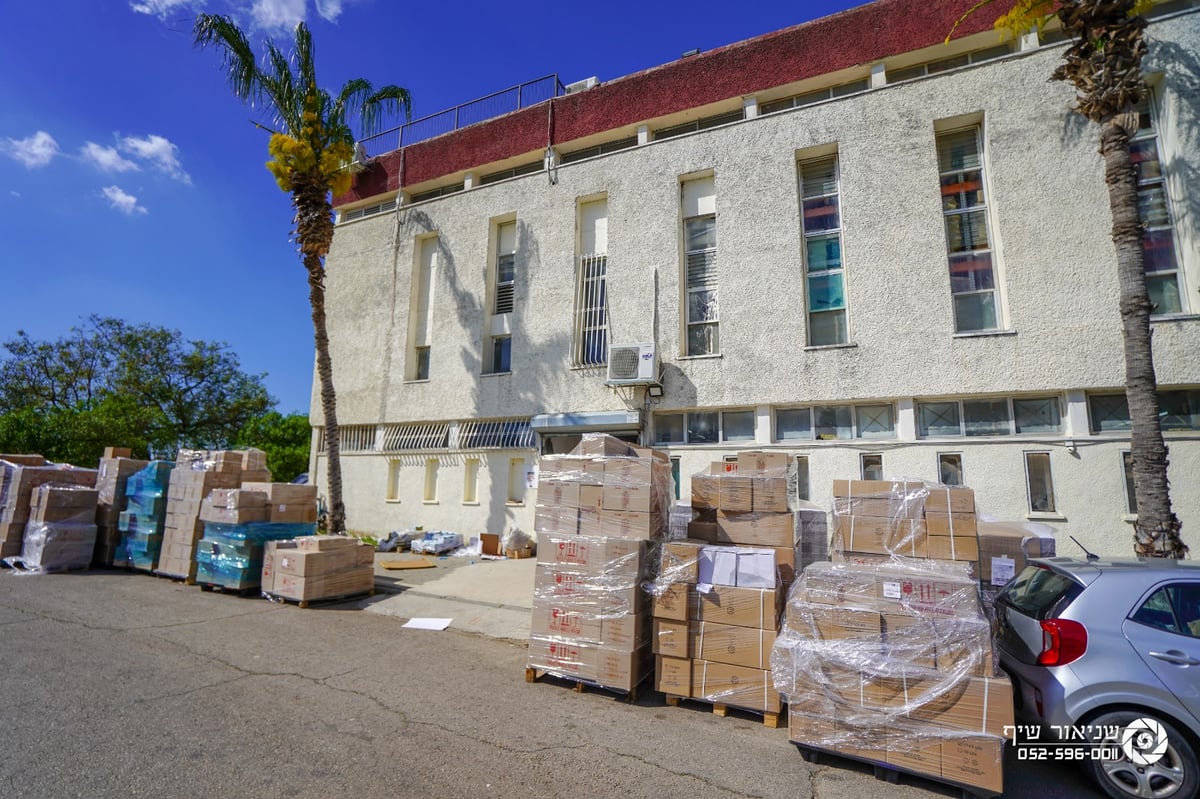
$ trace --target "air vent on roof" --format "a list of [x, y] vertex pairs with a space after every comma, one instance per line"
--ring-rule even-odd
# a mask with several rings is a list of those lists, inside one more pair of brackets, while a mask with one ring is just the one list
[[593, 76], [579, 81], [574, 82], [565, 86], [565, 94], [571, 94], [587, 90], [596, 87], [599, 82], [597, 77]]

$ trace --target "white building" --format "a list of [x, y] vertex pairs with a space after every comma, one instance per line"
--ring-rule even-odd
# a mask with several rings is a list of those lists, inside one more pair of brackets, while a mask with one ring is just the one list
[[[669, 450], [686, 499], [690, 475], [746, 447], [794, 453], [806, 497], [827, 505], [833, 479], [877, 475], [961, 482], [975, 488], [979, 510], [996, 518], [1045, 521], [1072, 553], [1068, 533], [1102, 554], [1131, 554], [1131, 490], [1123, 460], [1129, 444], [1115, 255], [1096, 127], [1070, 112], [1072, 87], [1047, 80], [1066, 47], [1050, 33], [1003, 43], [982, 14], [971, 17], [949, 45], [941, 40], [970, 0], [947, 6], [912, 0], [882, 1], [591, 87], [588, 80], [564, 95], [397, 149], [397, 138], [367, 142], [376, 157], [339, 204], [339, 222], [328, 264], [328, 309], [349, 527], [374, 533], [413, 525], [471, 533], [532, 527], [534, 493], [527, 487], [539, 453], [565, 451], [584, 430], [607, 430]], [[1175, 507], [1189, 541], [1200, 523], [1200, 294], [1200, 10], [1191, 2], [1157, 6], [1147, 33], [1153, 94], [1138, 138], [1152, 291], [1160, 307], [1152, 327]], [[320, 403], [314, 387], [314, 453], [320, 441]], [[632, 375], [635, 385], [609, 385], [616, 373]]]

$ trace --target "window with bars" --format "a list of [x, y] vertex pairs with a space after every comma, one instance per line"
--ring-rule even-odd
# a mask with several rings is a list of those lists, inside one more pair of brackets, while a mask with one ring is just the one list
[[504, 419], [500, 420], [462, 422], [459, 427], [459, 448], [463, 450], [496, 449], [533, 449], [536, 442], [536, 435], [531, 428], [528, 419]]
[[1024, 434], [1060, 433], [1062, 429], [1060, 399], [1056, 396], [1025, 398], [991, 398], [971, 400], [948, 400], [917, 402], [918, 435], [922, 437], [999, 436]]
[[[376, 433], [376, 425], [343, 425], [338, 427], [340, 448], [340, 453], [366, 452], [375, 451]], [[318, 438], [318, 452], [327, 452], [325, 430], [321, 427], [321, 432]]]
[[1149, 100], [1145, 100], [1138, 107], [1138, 129], [1130, 144], [1130, 153], [1137, 173], [1139, 213], [1143, 226], [1143, 254], [1146, 286], [1154, 314], [1169, 314], [1181, 312], [1184, 293], [1181, 286], [1181, 273], [1176, 252], [1171, 211], [1154, 122], [1154, 110]]
[[837, 155], [801, 162], [798, 167], [800, 182], [808, 315], [808, 345], [815, 346], [845, 344], [848, 340], [842, 252], [842, 243], [839, 202], [839, 167]]
[[986, 198], [981, 133], [979, 125], [943, 133], [937, 135], [937, 150], [956, 332], [972, 332], [998, 329], [999, 301], [995, 277]]
[[[1182, 430], [1200, 430], [1200, 389], [1158, 390], [1160, 424], [1163, 431]], [[1131, 430], [1131, 422], [1127, 399], [1124, 393], [1089, 395], [1088, 400], [1091, 433], [1099, 433]]]
[[449, 448], [449, 423], [445, 422], [429, 423], [390, 424], [382, 426], [382, 452], [398, 452], [443, 449]]
[[600, 366], [606, 364], [608, 359], [607, 274], [607, 199], [602, 199], [580, 204], [579, 211], [580, 246], [581, 254], [578, 264], [576, 283], [574, 339], [572, 362], [574, 366]]
[[715, 214], [685, 219], [685, 233], [687, 284], [687, 356], [715, 354], [719, 351], [719, 308], [717, 282], [716, 220]]
[[780, 442], [803, 440], [884, 439], [895, 438], [894, 407], [890, 404], [865, 404], [861, 405], [829, 405], [795, 408], [777, 408], [774, 413], [774, 440]]

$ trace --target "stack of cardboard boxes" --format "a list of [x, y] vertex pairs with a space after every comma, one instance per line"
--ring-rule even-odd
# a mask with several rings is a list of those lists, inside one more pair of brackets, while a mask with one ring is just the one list
[[95, 523], [97, 491], [90, 487], [47, 483], [35, 487], [31, 492], [30, 517], [26, 527], [21, 555], [9, 561], [19, 561], [24, 568], [32, 571], [47, 572], [86, 568], [91, 564], [97, 529]]
[[126, 505], [126, 492], [128, 479], [134, 474], [147, 466], [147, 461], [130, 458], [130, 449], [107, 447], [100, 461], [95, 487], [98, 493], [95, 521], [98, 528], [93, 563], [99, 566], [112, 566], [121, 542], [120, 515]]
[[[236, 590], [261, 587], [265, 542], [316, 535], [316, 486], [247, 482], [240, 489], [214, 489], [202, 502], [199, 518], [204, 524], [204, 534], [196, 548], [197, 583]], [[281, 521], [294, 518], [307, 519], [312, 521]], [[310, 498], [305, 502], [299, 502], [301, 496]]]
[[372, 592], [374, 584], [374, 548], [350, 536], [329, 535], [300, 537], [290, 540], [268, 541], [265, 546], [261, 579], [263, 595], [299, 602], [304, 608], [309, 602], [353, 596]]
[[776, 686], [788, 699], [790, 738], [795, 742], [979, 789], [1001, 792], [1004, 727], [1013, 723], [1012, 689], [1006, 677], [995, 675], [990, 626], [981, 605], [976, 570], [979, 552], [972, 490], [906, 481], [834, 481], [835, 562], [809, 565], [789, 593], [783, 629], [771, 654]]
[[25, 529], [30, 519], [30, 508], [33, 490], [38, 486], [50, 483], [93, 488], [96, 480], [96, 470], [48, 463], [41, 455], [2, 455], [0, 459], [0, 559], [21, 556]]
[[656, 688], [671, 697], [696, 698], [722, 706], [727, 705], [761, 712], [772, 726], [782, 706], [770, 672], [770, 656], [779, 626], [780, 610], [793, 560], [788, 548], [721, 546], [693, 540], [663, 543], [659, 577], [654, 584], [653, 623], [653, 650], [656, 656]]
[[568, 456], [547, 456], [540, 460], [535, 520], [537, 560], [527, 674], [532, 679], [538, 670], [620, 691], [633, 691], [651, 671], [649, 596], [640, 586], [652, 574], [651, 546], [664, 536], [674, 495], [669, 461], [659, 452], [636, 448], [604, 434], [588, 434]]
[[196, 576], [195, 549], [204, 531], [199, 515], [203, 501], [213, 489], [239, 488], [243, 481], [258, 482], [271, 480], [265, 464], [265, 455], [261, 450], [251, 449], [242, 451], [180, 450], [170, 477], [163, 534], [162, 549], [155, 572], [161, 575], [194, 581]]
[[125, 566], [144, 571], [152, 571], [156, 568], [162, 547], [168, 486], [174, 463], [167, 461], [152, 461], [126, 480], [124, 509], [118, 515], [118, 528], [122, 536], [113, 558], [113, 566]]

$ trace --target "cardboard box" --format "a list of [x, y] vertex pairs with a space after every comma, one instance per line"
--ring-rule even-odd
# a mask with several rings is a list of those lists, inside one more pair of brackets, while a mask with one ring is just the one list
[[302, 551], [324, 551], [355, 547], [360, 545], [359, 539], [351, 536], [341, 535], [313, 535], [294, 538], [296, 548]]
[[531, 635], [528, 647], [527, 667], [542, 670], [568, 678], [587, 681], [617, 690], [629, 691], [636, 687], [653, 667], [653, 656], [648, 646], [631, 652], [627, 650], [600, 646], [586, 642], [566, 641], [551, 637]]
[[534, 598], [531, 621], [531, 632], [532, 636], [556, 637], [589, 642], [602, 646], [630, 651], [651, 643], [650, 619], [644, 614], [637, 613], [623, 616], [607, 616], [592, 605], [539, 599]]
[[794, 546], [796, 539], [796, 528], [794, 515], [790, 513], [735, 513], [722, 509], [717, 512], [717, 532], [719, 542], [757, 546], [786, 547]]
[[942, 743], [941, 752], [942, 778], [954, 781], [999, 794], [1003, 792], [1003, 759], [1004, 739], [990, 736], [947, 737]]
[[930, 535], [969, 535], [973, 537], [977, 534], [977, 518], [974, 512], [956, 512], [929, 510], [927, 509], [924, 516], [927, 530]]
[[692, 696], [707, 701], [764, 712], [778, 713], [783, 708], [780, 694], [775, 690], [770, 671], [702, 660], [692, 660]]
[[788, 512], [791, 508], [792, 487], [786, 477], [750, 477], [752, 492], [752, 512]]
[[924, 549], [925, 557], [941, 560], [950, 560], [974, 562], [979, 560], [978, 539], [974, 533], [957, 533], [953, 535], [930, 535], [926, 538]]
[[720, 489], [718, 508], [725, 511], [734, 512], [753, 512], [753, 492], [754, 482], [751, 477], [734, 474], [723, 475], [719, 483]]
[[924, 557], [926, 532], [923, 520], [892, 519], [852, 516], [836, 516], [835, 533], [835, 549], [876, 554], [895, 554], [910, 557]]
[[313, 484], [295, 484], [264, 481], [252, 481], [242, 480], [241, 489], [248, 491], [258, 491], [267, 494], [269, 504], [282, 504], [317, 503], [317, 486]]
[[571, 481], [544, 478], [538, 481], [537, 496], [537, 507], [577, 509], [580, 505], [580, 483]]
[[[807, 604], [795, 609], [806, 616], [811, 626], [803, 632], [812, 633], [821, 640], [851, 640], [864, 641], [868, 645], [881, 641], [882, 625], [880, 614], [874, 611], [817, 604]], [[799, 603], [789, 602], [788, 612], [793, 613], [793, 606]]]
[[624, 580], [606, 575], [596, 575], [580, 571], [574, 567], [536, 563], [535, 567], [534, 584], [534, 599], [556, 602], [566, 602], [589, 611], [595, 615], [612, 616], [635, 613], [649, 614], [650, 596], [634, 579]]
[[654, 499], [655, 491], [650, 485], [633, 485], [607, 484], [603, 487], [602, 500], [602, 510], [648, 513], [657, 509]]
[[678, 582], [668, 586], [653, 598], [652, 607], [652, 616], [657, 619], [666, 619], [686, 622], [690, 619], [691, 596], [694, 592], [694, 587], [686, 583]]
[[603, 484], [605, 459], [601, 458], [570, 456], [545, 456], [539, 460], [539, 473], [554, 479], [578, 483], [581, 487], [589, 485], [599, 486]]
[[784, 593], [782, 588], [760, 589], [714, 586], [705, 593], [695, 592], [691, 594], [689, 615], [691, 619], [760, 629], [779, 630], [779, 617]]
[[702, 540], [711, 543], [717, 543], [718, 539], [718, 528], [714, 517], [712, 520], [694, 520], [688, 523], [688, 538]]
[[881, 615], [883, 639], [883, 650], [884, 656], [895, 662], [907, 664], [920, 668], [938, 669], [937, 652], [939, 637], [935, 624], [935, 617], [897, 613], [886, 613]]
[[578, 504], [581, 512], [589, 511], [594, 514], [598, 514], [603, 507], [604, 487], [601, 485], [595, 485], [581, 484], [579, 487], [579, 499]]
[[977, 582], [969, 577], [961, 577], [951, 574], [944, 575], [891, 573], [880, 569], [876, 582], [876, 606], [884, 612], [939, 616], [964, 616], [974, 618], [980, 614], [980, 608]]
[[574, 456], [606, 456], [637, 457], [637, 452], [630, 444], [607, 434], [599, 433], [587, 433], [582, 436], [580, 443], [569, 453]]
[[676, 582], [693, 583], [699, 582], [699, 559], [702, 549], [707, 546], [707, 542], [690, 538], [676, 541], [664, 541], [661, 545], [659, 580], [664, 583]]
[[789, 740], [795, 742], [833, 750], [843, 741], [839, 726], [832, 715], [809, 713], [789, 705]]
[[963, 487], [933, 486], [929, 488], [925, 503], [926, 512], [935, 511], [946, 511], [960, 513], [975, 513], [974, 493], [972, 489]]
[[833, 497], [853, 499], [860, 498], [881, 498], [897, 502], [916, 499], [925, 495], [926, 488], [924, 483], [917, 481], [863, 480], [849, 480], [839, 479], [833, 481]]
[[873, 610], [878, 607], [877, 570], [873, 567], [862, 567], [853, 564], [815, 563], [805, 569], [803, 599], [808, 602], [844, 607]]
[[906, 770], [935, 777], [942, 777], [942, 749], [944, 737], [925, 725], [897, 720], [892, 720], [888, 725], [886, 731], [886, 747], [885, 762]]
[[750, 472], [757, 473], [764, 473], [771, 476], [786, 476], [787, 472], [794, 466], [794, 460], [787, 452], [747, 450], [738, 453], [737, 458], [738, 471], [744, 473]]
[[276, 571], [274, 575], [273, 590], [269, 592], [281, 597], [298, 601], [312, 601], [336, 598], [368, 592], [374, 588], [374, 572], [371, 567], [349, 569], [341, 572], [302, 577], [293, 574]]
[[664, 532], [664, 519], [660, 514], [652, 512], [633, 512], [604, 509], [599, 512], [599, 521], [602, 535], [620, 538], [649, 540], [661, 538]]
[[654, 460], [630, 458], [610, 458], [603, 463], [604, 475], [603, 484], [607, 487], [612, 486], [646, 488], [652, 485], [656, 475], [661, 476], [663, 468], [662, 463]]
[[656, 690], [671, 696], [684, 697], [690, 697], [692, 692], [691, 675], [691, 663], [690, 659], [664, 656], [657, 656], [656, 661]]
[[270, 509], [265, 506], [220, 507], [214, 506], [208, 498], [202, 502], [199, 517], [200, 521], [240, 525], [252, 522], [265, 522], [269, 520], [271, 515]]
[[715, 509], [720, 507], [722, 475], [718, 474], [699, 473], [691, 476], [691, 504], [693, 508], [702, 509]]
[[717, 546], [707, 546], [700, 550], [698, 566], [698, 583], [705, 584], [728, 586], [736, 586], [738, 553], [733, 548]]
[[831, 510], [835, 516], [845, 516], [849, 515], [889, 519], [921, 519], [925, 512], [922, 497], [906, 495], [897, 498], [869, 496], [852, 498], [842, 497], [833, 497]]
[[770, 654], [776, 638], [776, 631], [707, 622], [701, 622], [692, 626], [689, 632], [688, 656], [697, 659], [759, 669], [770, 669]]
[[106, 459], [125, 458], [130, 458], [132, 454], [131, 448], [119, 447], [106, 447], [103, 452], [102, 458]]
[[353, 546], [334, 549], [313, 551], [298, 548], [294, 551], [282, 551], [277, 553], [276, 570], [278, 574], [288, 574], [300, 577], [312, 577], [337, 573], [354, 568], [357, 556]]
[[959, 730], [979, 733], [1004, 738], [1004, 726], [1011, 727], [1014, 723], [1013, 693], [1011, 683], [1006, 676], [994, 677], [968, 677], [947, 688], [942, 680], [924, 681], [894, 677], [895, 683], [903, 683], [903, 692], [892, 702], [899, 702], [901, 697], [907, 697], [908, 717]]
[[211, 506], [219, 508], [251, 508], [266, 507], [268, 503], [268, 494], [264, 491], [241, 488], [218, 488], [210, 492], [206, 500]]
[[273, 523], [304, 524], [315, 524], [318, 519], [318, 511], [316, 505], [306, 503], [304, 504], [278, 504], [269, 506], [269, 521]]
[[535, 510], [534, 530], [539, 533], [544, 532], [562, 534], [576, 534], [579, 528], [579, 512], [577, 508], [538, 504]]
[[539, 564], [570, 565], [590, 574], [617, 576], [634, 580], [645, 576], [647, 564], [648, 541], [600, 536], [565, 535], [556, 533], [538, 533], [537, 554]]
[[988, 522], [978, 521], [979, 569], [982, 585], [1001, 586], [1024, 569], [1028, 558], [1052, 557], [1056, 555], [1056, 541], [1050, 534], [1036, 527], [1019, 522]]
[[936, 668], [940, 671], [946, 673], [965, 668], [971, 676], [992, 677], [995, 673], [992, 646], [992, 627], [984, 616], [974, 617], [939, 617], [932, 620], [937, 640], [936, 655]]
[[654, 654], [676, 658], [692, 658], [690, 627], [688, 621], [680, 621], [661, 618], [654, 618], [653, 623], [652, 646]]

